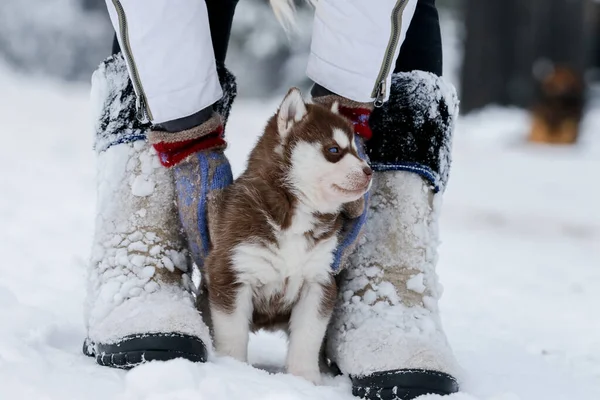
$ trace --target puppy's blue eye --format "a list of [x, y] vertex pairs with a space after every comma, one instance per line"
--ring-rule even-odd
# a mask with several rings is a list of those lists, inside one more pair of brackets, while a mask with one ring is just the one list
[[340, 153], [339, 152], [339, 147], [335, 146], [333, 147], [328, 148], [328, 152], [334, 154]]

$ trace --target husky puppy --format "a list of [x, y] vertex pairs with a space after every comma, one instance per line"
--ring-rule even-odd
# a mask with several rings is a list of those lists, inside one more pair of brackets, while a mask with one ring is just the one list
[[337, 288], [330, 268], [344, 216], [359, 216], [364, 206], [363, 196], [370, 187], [372, 172], [367, 163], [358, 156], [351, 123], [337, 113], [337, 102], [330, 109], [319, 105], [305, 103], [299, 90], [293, 87], [285, 97], [278, 111], [269, 121], [262, 136], [250, 155], [246, 171], [232, 184], [211, 201], [209, 228], [213, 247], [205, 263], [199, 304], [213, 331], [215, 348], [218, 353], [246, 362], [249, 333], [259, 329], [282, 329], [289, 334], [289, 347], [286, 364], [287, 371], [316, 383], [320, 383], [319, 353], [336, 298]]

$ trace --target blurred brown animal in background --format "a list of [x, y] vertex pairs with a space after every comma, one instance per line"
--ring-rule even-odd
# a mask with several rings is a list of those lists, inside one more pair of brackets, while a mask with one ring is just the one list
[[560, 66], [555, 68], [541, 80], [540, 91], [537, 102], [532, 109], [532, 127], [529, 137], [529, 142], [555, 144], [574, 144], [577, 140], [585, 102], [585, 88], [582, 77], [570, 68]]

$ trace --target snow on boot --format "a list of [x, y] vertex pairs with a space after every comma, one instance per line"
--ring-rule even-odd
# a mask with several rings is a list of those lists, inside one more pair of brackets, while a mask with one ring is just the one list
[[116, 55], [106, 60], [92, 76], [92, 100], [98, 114], [95, 124], [98, 159], [98, 191], [96, 229], [89, 271], [86, 313], [88, 336], [84, 344], [84, 353], [94, 357], [99, 364], [121, 368], [129, 368], [149, 360], [166, 360], [180, 357], [199, 362], [205, 361], [211, 345], [209, 332], [194, 304], [193, 285], [190, 278], [191, 266], [176, 208], [173, 172], [161, 165], [155, 150], [146, 140], [147, 125], [140, 124], [135, 117], [135, 97], [122, 56]]
[[340, 277], [340, 296], [327, 337], [327, 355], [344, 372], [352, 377], [354, 395], [371, 399], [411, 399], [427, 393], [448, 394], [459, 390], [455, 378], [458, 367], [442, 329], [437, 303], [442, 291], [435, 272], [438, 240], [438, 214], [448, 173], [453, 122], [458, 110], [455, 90], [431, 73], [415, 71], [393, 75], [390, 99], [382, 108], [376, 108], [369, 119], [373, 137], [366, 144], [374, 174], [367, 220], [357, 251], [351, 256], [347, 267]]

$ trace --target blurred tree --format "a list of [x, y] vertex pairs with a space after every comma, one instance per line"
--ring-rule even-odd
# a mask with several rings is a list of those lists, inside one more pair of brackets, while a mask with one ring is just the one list
[[[600, 1], [596, 1], [590, 5], [590, 11], [587, 15], [593, 20], [590, 23], [595, 27], [594, 32], [592, 36], [594, 43], [594, 47], [593, 56], [593, 63], [596, 68], [600, 70]], [[600, 80], [600, 76], [597, 76], [597, 80]]]
[[586, 16], [586, 9], [592, 0], [466, 0], [466, 32], [465, 54], [462, 71], [462, 111], [468, 112], [491, 103], [507, 105], [529, 106], [535, 97], [536, 89], [536, 79], [541, 80], [556, 65], [567, 67], [580, 74], [590, 63], [591, 22]]

